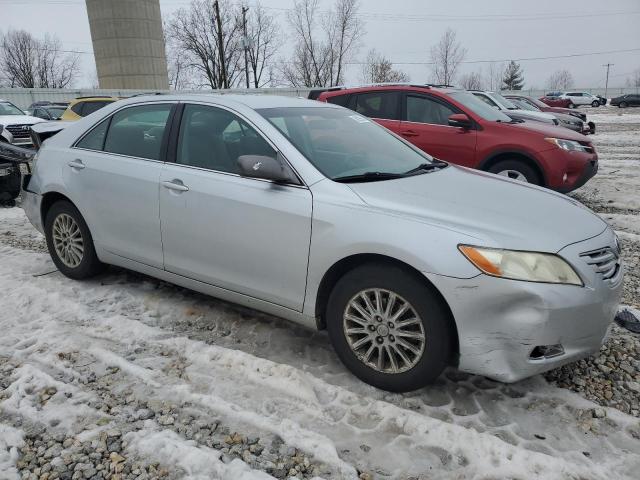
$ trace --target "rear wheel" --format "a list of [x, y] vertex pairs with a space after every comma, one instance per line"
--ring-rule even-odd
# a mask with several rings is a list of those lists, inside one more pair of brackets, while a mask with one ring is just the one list
[[105, 266], [97, 258], [91, 234], [82, 216], [75, 206], [69, 202], [61, 200], [52, 205], [46, 215], [45, 222], [45, 232], [48, 249], [56, 266], [65, 276], [75, 279], [83, 279], [91, 277], [102, 271]]
[[578, 107], [572, 102], [571, 101], [568, 105], [568, 108], [571, 108], [574, 109]]
[[627, 108], [628, 106], [627, 102], [620, 102], [619, 104], [619, 108]]
[[600, 101], [598, 100], [594, 100], [591, 105], [593, 106], [591, 107], [599, 107], [600, 105]]
[[411, 391], [433, 382], [441, 373], [451, 357], [451, 345], [452, 337], [449, 315], [436, 293], [410, 273], [395, 265], [371, 264], [358, 267], [344, 275], [335, 286], [329, 298], [327, 309], [327, 325], [330, 338], [336, 352], [348, 369], [363, 381], [381, 389], [397, 392]]
[[493, 165], [489, 170], [489, 172], [516, 180], [537, 185], [541, 185], [541, 180], [535, 170], [523, 161], [519, 160], [503, 160]]

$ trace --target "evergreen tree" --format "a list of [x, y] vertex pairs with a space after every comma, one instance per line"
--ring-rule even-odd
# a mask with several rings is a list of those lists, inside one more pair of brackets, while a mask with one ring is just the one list
[[521, 90], [524, 84], [524, 80], [520, 65], [512, 60], [508, 65], [504, 72], [502, 90]]

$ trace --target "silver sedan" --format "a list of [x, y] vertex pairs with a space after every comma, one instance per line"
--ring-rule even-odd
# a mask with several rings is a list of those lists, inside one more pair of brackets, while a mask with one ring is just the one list
[[49, 251], [58, 269], [70, 278], [83, 279], [99, 273], [106, 264], [117, 265], [319, 329], [326, 329], [337, 354], [352, 372], [366, 382], [389, 391], [410, 391], [436, 379], [447, 365], [509, 383], [597, 352], [606, 335], [619, 303], [623, 274], [619, 244], [610, 226], [574, 200], [548, 190], [438, 161], [361, 115], [337, 106], [300, 99], [269, 96], [170, 95], [134, 98], [113, 103], [49, 137], [35, 158], [33, 175], [24, 180], [23, 205], [32, 224], [46, 235]]

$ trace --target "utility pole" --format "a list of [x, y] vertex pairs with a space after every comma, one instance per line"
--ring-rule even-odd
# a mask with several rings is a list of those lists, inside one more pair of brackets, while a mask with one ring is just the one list
[[246, 88], [249, 89], [249, 81], [248, 58], [248, 47], [249, 41], [247, 35], [247, 31], [246, 14], [249, 9], [250, 8], [242, 6], [242, 11], [243, 33], [244, 36], [243, 39], [244, 54], [245, 72], [246, 84]]
[[217, 26], [217, 33], [219, 50], [219, 54], [221, 66], [221, 72], [223, 87], [228, 90], [229, 87], [227, 75], [225, 59], [224, 54], [224, 50], [222, 29], [219, 8], [218, 0], [214, 0], [214, 5], [215, 19]]
[[608, 87], [608, 83], [610, 67], [614, 65], [615, 64], [608, 63], [603, 65], [601, 65], [607, 68], [606, 76], [605, 93], [605, 98], [609, 98], [607, 96]]

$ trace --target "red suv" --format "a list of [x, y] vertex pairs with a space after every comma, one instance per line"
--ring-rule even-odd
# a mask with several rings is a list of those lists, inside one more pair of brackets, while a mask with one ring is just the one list
[[535, 122], [516, 121], [483, 102], [468, 91], [420, 85], [382, 85], [346, 89], [338, 88], [311, 92], [309, 97], [346, 107], [374, 120], [433, 156], [457, 164], [503, 175], [566, 193], [583, 185], [598, 171], [596, 149], [586, 137], [567, 129]]

